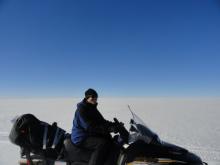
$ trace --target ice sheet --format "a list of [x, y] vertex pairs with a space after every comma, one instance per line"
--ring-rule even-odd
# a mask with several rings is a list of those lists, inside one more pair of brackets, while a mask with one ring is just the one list
[[[210, 164], [220, 164], [220, 104], [220, 98], [100, 98], [98, 107], [99, 109], [106, 119], [110, 120], [114, 117], [116, 117], [127, 125], [130, 117], [130, 113], [127, 107], [128, 103], [135, 113], [140, 116], [151, 129], [158, 133], [161, 139], [187, 148], [197, 154]], [[38, 117], [41, 120], [51, 123], [55, 121], [58, 122], [58, 125], [70, 132], [74, 113], [76, 107], [76, 103], [82, 99], [76, 98], [53, 98], [49, 99], [45, 98], [39, 99], [34, 98], [30, 99], [5, 99], [1, 98], [0, 103], [0, 165], [14, 165], [18, 164], [19, 156], [19, 148], [8, 141], [8, 134], [12, 125], [10, 121], [14, 116], [23, 114], [24, 113], [32, 113]]]

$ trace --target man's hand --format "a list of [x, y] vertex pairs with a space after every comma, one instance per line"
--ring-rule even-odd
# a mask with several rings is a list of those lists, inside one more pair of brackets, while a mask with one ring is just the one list
[[118, 124], [114, 123], [110, 126], [109, 125], [109, 130], [110, 134], [112, 132], [116, 133], [115, 134], [119, 132], [119, 129]]
[[120, 122], [115, 118], [114, 117], [114, 122], [108, 121], [106, 119], [106, 124], [108, 132], [112, 133], [110, 132], [112, 132], [116, 134], [116, 133], [120, 133], [119, 132], [123, 127], [124, 129], [124, 123]]

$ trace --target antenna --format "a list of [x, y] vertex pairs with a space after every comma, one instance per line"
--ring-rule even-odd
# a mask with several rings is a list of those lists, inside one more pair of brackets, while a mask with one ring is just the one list
[[130, 107], [130, 105], [128, 105], [128, 109], [131, 111], [132, 111]]
[[134, 114], [132, 110], [131, 109], [130, 105], [128, 105], [128, 109], [129, 109], [133, 117], [134, 120]]

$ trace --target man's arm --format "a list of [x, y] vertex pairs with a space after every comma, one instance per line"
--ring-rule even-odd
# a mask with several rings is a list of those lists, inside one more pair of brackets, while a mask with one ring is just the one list
[[96, 123], [98, 122], [93, 120], [95, 119], [93, 118], [87, 113], [85, 109], [80, 109], [79, 113], [80, 117], [81, 126], [89, 133], [94, 134], [103, 134], [105, 135], [110, 133], [111, 132], [115, 132], [115, 129], [112, 128], [115, 126], [115, 123], [111, 122], [107, 120], [106, 120], [101, 116], [103, 120], [102, 124]]

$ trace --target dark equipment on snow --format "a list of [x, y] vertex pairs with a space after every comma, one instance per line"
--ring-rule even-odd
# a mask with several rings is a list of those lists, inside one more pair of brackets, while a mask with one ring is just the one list
[[63, 142], [65, 138], [66, 134], [64, 130], [58, 127], [56, 123], [54, 123], [51, 125], [45, 122], [41, 121], [31, 114], [24, 114], [17, 118], [14, 123], [10, 133], [9, 136], [10, 141], [15, 144], [21, 147], [21, 154], [22, 156], [26, 155], [29, 160], [30, 158], [30, 153], [34, 154], [39, 155], [48, 159], [52, 159], [55, 160], [62, 156], [63, 152]]

